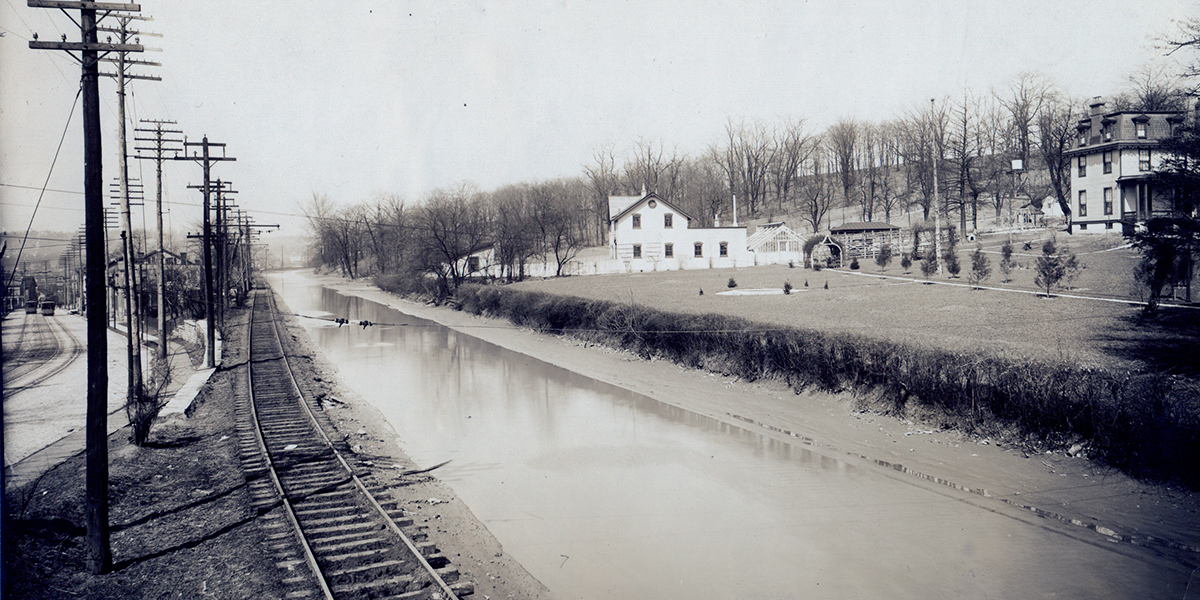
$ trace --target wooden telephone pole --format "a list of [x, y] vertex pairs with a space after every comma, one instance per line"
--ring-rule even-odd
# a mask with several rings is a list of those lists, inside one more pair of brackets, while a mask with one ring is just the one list
[[140, 44], [98, 43], [97, 12], [106, 15], [141, 11], [138, 4], [128, 4], [49, 0], [27, 0], [28, 7], [79, 11], [80, 42], [67, 42], [65, 33], [61, 42], [29, 42], [30, 49], [67, 51], [82, 64], [81, 83], [84, 136], [84, 204], [86, 237], [87, 359], [86, 480], [85, 505], [87, 525], [87, 569], [95, 575], [111, 570], [112, 558], [109, 537], [107, 434], [107, 338], [106, 327], [104, 217], [101, 132], [98, 86], [99, 53], [144, 51]]
[[[166, 152], [173, 152], [177, 156], [182, 147], [174, 144], [182, 144], [182, 138], [174, 138], [173, 135], [183, 135], [181, 130], [163, 129], [163, 125], [175, 125], [175, 121], [148, 120], [142, 119], [141, 122], [153, 125], [153, 129], [143, 128], [135, 128], [135, 142], [148, 143], [148, 147], [134, 147], [139, 153], [136, 158], [152, 160], [156, 162], [156, 203], [158, 248], [159, 254], [156, 266], [157, 276], [157, 326], [159, 338], [159, 357], [165, 361], [168, 357], [167, 333], [165, 314], [165, 255], [162, 198], [162, 166]], [[153, 152], [153, 156], [142, 156], [141, 151]], [[152, 135], [152, 137], [136, 137], [137, 133]]]
[[[191, 160], [199, 163], [203, 170], [203, 182], [200, 186], [203, 194], [203, 230], [202, 235], [205, 289], [206, 321], [206, 367], [215, 368], [215, 355], [214, 290], [212, 254], [212, 241], [210, 211], [210, 175], [212, 164], [221, 161], [236, 161], [236, 158], [224, 156], [225, 143], [210, 143], [205, 135], [201, 143], [184, 141], [185, 153], [188, 147], [201, 147], [200, 156], [194, 150], [191, 156], [174, 157], [173, 160]], [[221, 148], [222, 156], [216, 157], [210, 153], [210, 148]]]
[[[129, 60], [126, 51], [115, 51], [116, 58], [101, 58], [101, 62], [110, 62], [116, 65], [116, 73], [98, 73], [116, 79], [118, 99], [118, 144], [121, 235], [123, 242], [125, 272], [125, 292], [128, 366], [127, 406], [140, 406], [144, 400], [144, 381], [142, 369], [141, 349], [142, 307], [137, 283], [136, 252], [132, 227], [126, 132], [126, 85], [132, 79], [160, 81], [160, 77], [132, 74], [127, 71], [132, 64], [161, 67], [160, 63]], [[97, 30], [117, 34], [119, 44], [126, 44], [133, 38], [140, 36], [140, 32], [128, 29], [132, 20], [150, 20], [149, 18], [133, 15], [115, 15], [119, 26], [115, 28], [98, 27]]]

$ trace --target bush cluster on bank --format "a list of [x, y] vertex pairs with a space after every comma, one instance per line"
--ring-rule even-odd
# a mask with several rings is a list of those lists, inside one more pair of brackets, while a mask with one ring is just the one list
[[468, 284], [460, 287], [453, 298], [457, 308], [466, 312], [508, 319], [518, 325], [617, 346], [639, 354], [748, 379], [771, 378], [784, 380], [798, 392], [807, 387], [871, 395], [896, 411], [913, 402], [939, 410], [969, 428], [988, 423], [1017, 428], [1023, 435], [1041, 441], [1058, 442], [1085, 439], [1095, 457], [1133, 473], [1175, 479], [1193, 488], [1200, 487], [1200, 465], [1193, 458], [1200, 455], [1200, 386], [1191, 379], [1159, 373], [1132, 373], [1085, 367], [1067, 362], [1011, 358], [930, 348], [856, 335], [795, 328], [767, 327], [733, 316], [670, 313], [641, 306], [512, 289], [506, 287]]

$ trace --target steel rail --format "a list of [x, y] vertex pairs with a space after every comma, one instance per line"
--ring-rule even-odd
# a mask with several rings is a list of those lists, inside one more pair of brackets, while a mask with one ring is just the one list
[[394, 534], [400, 538], [421, 566], [446, 596], [447, 599], [458, 599], [457, 595], [428, 561], [413, 541], [391, 518], [343, 457], [319, 423], [297, 382], [286, 353], [283, 349], [282, 337], [279, 331], [278, 314], [272, 293], [268, 291], [268, 301], [272, 317], [271, 321], [276, 340], [281, 350], [281, 356], [288, 373], [290, 383], [297, 394], [310, 422], [339, 463], [348, 474], [356, 487], [363, 495], [377, 514]]
[[[287, 494], [279, 478], [262, 434], [261, 425], [255, 405], [252, 345], [252, 333], [254, 321], [254, 306], [257, 301], [257, 293], [251, 297], [250, 313], [247, 322], [247, 362], [248, 368], [247, 379], [249, 390], [251, 419], [255, 425], [254, 432], [261, 453], [265, 460], [267, 472], [281, 501], [281, 505], [295, 533], [304, 555], [305, 561], [318, 583], [324, 597], [328, 600], [335, 600], [332, 592], [317, 562], [314, 554], [304, 535]], [[280, 344], [282, 358], [286, 364], [286, 356]], [[276, 337], [278, 342], [278, 331]]]

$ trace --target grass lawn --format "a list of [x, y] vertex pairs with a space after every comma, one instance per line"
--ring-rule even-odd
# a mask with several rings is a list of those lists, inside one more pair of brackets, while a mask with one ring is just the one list
[[[1122, 247], [1120, 235], [1056, 235], [1060, 248], [1065, 241], [1085, 267], [1069, 290], [1058, 290], [1050, 299], [1036, 293], [1034, 264], [1047, 231], [1014, 237], [1019, 268], [1012, 272], [1012, 281], [1004, 282], [998, 268], [999, 249], [1008, 235], [985, 237], [978, 241], [991, 260], [992, 276], [982, 284], [990, 289], [969, 289], [966, 276], [975, 244], [965, 243], [959, 246], [960, 278], [933, 275], [927, 284], [916, 263], [906, 275], [896, 259], [883, 271], [872, 262], [862, 264], [860, 270], [790, 268], [786, 265], [561, 278], [513, 284], [520, 289], [638, 304], [669, 311], [737, 315], [761, 324], [846, 332], [956, 350], [975, 350], [1007, 356], [1064, 360], [1099, 366], [1164, 370], [1187, 375], [1200, 375], [1200, 309], [1164, 307], [1158, 316], [1143, 319], [1138, 306], [1112, 300], [1136, 301], [1131, 272], [1138, 259], [1136, 251]], [[781, 293], [786, 281], [794, 286], [791, 295]], [[738, 283], [734, 290], [726, 287], [731, 277]], [[757, 288], [771, 293], [746, 294]], [[1025, 240], [1031, 242], [1031, 250], [1023, 250]]]

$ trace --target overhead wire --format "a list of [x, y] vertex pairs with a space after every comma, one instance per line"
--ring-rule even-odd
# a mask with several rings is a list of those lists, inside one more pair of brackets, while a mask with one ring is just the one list
[[[3, 280], [4, 287], [0, 289], [7, 289], [7, 285], [15, 276], [31, 229], [42, 200], [56, 164], [74, 113], [83, 90], [82, 81], [68, 116], [62, 134], [46, 177], [44, 185], [32, 212], [15, 259], [12, 275]], [[0, 277], [4, 272], [0, 270]]]

